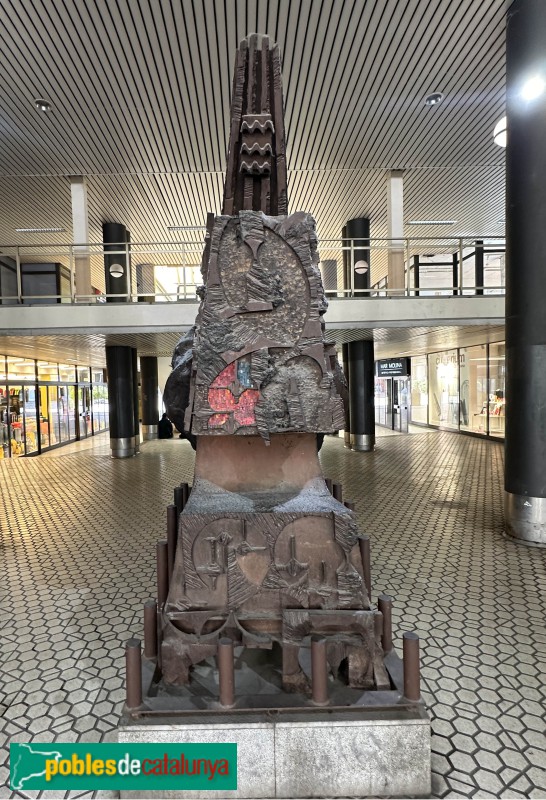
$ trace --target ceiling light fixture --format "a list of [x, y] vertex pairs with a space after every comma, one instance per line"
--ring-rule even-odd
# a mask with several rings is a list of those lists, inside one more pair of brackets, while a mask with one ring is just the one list
[[17, 228], [15, 232], [28, 233], [51, 233], [62, 232], [66, 231], [66, 228], [58, 227], [46, 227], [44, 228]]
[[493, 133], [495, 145], [496, 144], [501, 147], [507, 147], [507, 117], [505, 116], [499, 120], [495, 126]]
[[520, 94], [524, 100], [531, 101], [537, 98], [543, 93], [546, 86], [543, 78], [539, 75], [535, 75], [528, 79], [523, 85]]
[[429, 106], [433, 106], [437, 105], [442, 102], [444, 98], [444, 94], [440, 92], [434, 92], [427, 96], [425, 100], [425, 105]]
[[413, 225], [452, 225], [456, 224], [457, 220], [411, 220], [406, 224]]
[[52, 111], [52, 106], [50, 102], [43, 98], [38, 98], [34, 100], [34, 102], [36, 108], [43, 113], [48, 113]]

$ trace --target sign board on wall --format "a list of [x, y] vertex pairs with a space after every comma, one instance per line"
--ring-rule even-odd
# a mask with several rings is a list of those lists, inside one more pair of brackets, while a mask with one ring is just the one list
[[410, 375], [410, 359], [403, 357], [405, 358], [397, 358], [381, 360], [376, 363], [376, 373], [378, 377], [404, 377]]

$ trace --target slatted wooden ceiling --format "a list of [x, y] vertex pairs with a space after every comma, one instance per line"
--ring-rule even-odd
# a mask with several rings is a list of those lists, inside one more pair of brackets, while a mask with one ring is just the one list
[[[504, 112], [505, 68], [504, 46], [505, 0], [159, 0], [1, 0], [0, 75], [0, 243], [71, 240], [69, 174], [88, 175], [92, 240], [100, 242], [102, 221], [121, 221], [129, 227], [133, 241], [162, 241], [181, 236], [167, 232], [167, 225], [203, 225], [208, 210], [220, 211], [234, 51], [240, 39], [252, 31], [266, 33], [279, 42], [283, 54], [290, 202], [291, 210], [307, 209], [316, 216], [321, 238], [337, 238], [347, 218], [370, 215], [373, 236], [386, 235], [386, 169], [405, 169], [405, 218], [456, 219], [458, 224], [448, 229], [407, 227], [408, 235], [460, 235], [503, 234], [504, 152], [493, 143], [492, 128]], [[66, 234], [16, 235], [16, 227], [66, 227]], [[53, 113], [45, 115], [35, 109], [33, 99], [42, 96], [53, 104]], [[442, 105], [425, 107], [424, 98], [434, 90], [446, 94]]]

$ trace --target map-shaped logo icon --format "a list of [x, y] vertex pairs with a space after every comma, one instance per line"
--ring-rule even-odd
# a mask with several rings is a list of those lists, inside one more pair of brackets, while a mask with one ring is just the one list
[[47, 747], [39, 744], [19, 743], [15, 747], [11, 749], [12, 757], [10, 769], [11, 785], [13, 789], [18, 791], [29, 788], [29, 781], [35, 778], [44, 778], [46, 771], [46, 760], [53, 760], [57, 761], [62, 758], [62, 754], [58, 751], [45, 749]]

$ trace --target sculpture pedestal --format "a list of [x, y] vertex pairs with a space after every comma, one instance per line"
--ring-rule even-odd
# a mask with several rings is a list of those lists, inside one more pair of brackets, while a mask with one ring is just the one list
[[[181, 687], [166, 687], [158, 681], [154, 661], [143, 661], [143, 707], [123, 716], [118, 733], [118, 741], [129, 743], [238, 743], [238, 789], [232, 792], [159, 790], [153, 791], [121, 791], [121, 798], [211, 798], [215, 797], [260, 798], [425, 797], [431, 792], [430, 722], [423, 703], [410, 703], [402, 697], [403, 665], [394, 650], [384, 657], [391, 683], [390, 690], [366, 691], [353, 689], [330, 677], [328, 681], [329, 706], [316, 708], [305, 696], [282, 691], [280, 664], [260, 650], [249, 651], [241, 648], [235, 673], [235, 708], [225, 710], [218, 703], [218, 672], [213, 658], [193, 668], [191, 684]], [[302, 666], [307, 673], [311, 663], [303, 653]]]
[[242, 719], [240, 714], [223, 712], [205, 720], [198, 714], [175, 723], [167, 717], [136, 721], [124, 719], [119, 730], [119, 742], [235, 742], [238, 746], [238, 790], [233, 792], [122, 791], [121, 798], [172, 798], [176, 797], [207, 798], [220, 797], [257, 798], [426, 797], [431, 791], [430, 751], [430, 723], [422, 706], [385, 711], [368, 709], [364, 713], [305, 710], [269, 717], [265, 714], [250, 713]]

